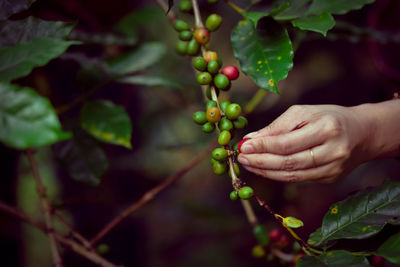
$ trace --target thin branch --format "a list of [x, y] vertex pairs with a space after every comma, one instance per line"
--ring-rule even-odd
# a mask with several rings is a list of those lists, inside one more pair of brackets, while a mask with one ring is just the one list
[[44, 215], [47, 229], [49, 230], [48, 235], [50, 241], [50, 245], [53, 262], [54, 266], [58, 267], [62, 267], [63, 263], [57, 247], [57, 243], [54, 236], [54, 232], [52, 219], [50, 214], [51, 210], [48, 202], [46, 193], [46, 189], [42, 182], [39, 172], [37, 164], [34, 157], [33, 152], [31, 149], [26, 150], [26, 154], [30, 162], [36, 184], [36, 188], [39, 196], [41, 200], [42, 211]]
[[174, 22], [177, 18], [175, 14], [171, 11], [168, 12], [168, 5], [162, 0], [155, 0], [162, 9], [163, 9], [164, 13], [166, 13], [168, 18], [172, 24], [173, 22], [174, 24]]
[[244, 107], [244, 113], [247, 114], [251, 113], [261, 102], [264, 98], [268, 92], [268, 91], [265, 90], [260, 88], [253, 96], [249, 101]]
[[193, 11], [194, 13], [195, 23], [195, 27], [198, 28], [204, 28], [204, 25], [203, 25], [200, 13], [198, 2], [197, 0], [192, 0]]
[[206, 150], [201, 153], [184, 167], [177, 172], [171, 175], [158, 185], [145, 193], [141, 198], [133, 203], [126, 209], [116, 217], [109, 222], [95, 237], [91, 239], [90, 244], [94, 245], [106, 235], [122, 221], [131, 214], [139, 209], [152, 200], [161, 192], [173, 183], [180, 179], [204, 159], [212, 150], [215, 147], [216, 143], [215, 141], [208, 146]]

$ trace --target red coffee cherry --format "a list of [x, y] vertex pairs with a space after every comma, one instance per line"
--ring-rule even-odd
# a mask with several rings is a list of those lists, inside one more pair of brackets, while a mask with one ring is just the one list
[[241, 152], [241, 148], [244, 143], [245, 142], [251, 138], [245, 138], [241, 140], [238, 144], [238, 150], [240, 154]]
[[239, 76], [239, 70], [234, 66], [226, 66], [222, 69], [221, 73], [228, 77], [230, 81], [231, 80], [236, 80]]
[[279, 241], [280, 241], [282, 234], [281, 230], [277, 228], [273, 229], [269, 232], [269, 235], [270, 241], [275, 243]]
[[210, 39], [210, 35], [208, 30], [204, 28], [197, 28], [194, 32], [194, 37], [196, 41], [200, 44], [204, 44], [203, 45], [208, 43]]

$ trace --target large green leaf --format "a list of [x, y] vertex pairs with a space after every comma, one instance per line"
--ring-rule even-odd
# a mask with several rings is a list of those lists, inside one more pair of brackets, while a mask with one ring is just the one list
[[87, 183], [91, 185], [98, 185], [100, 182], [100, 178], [108, 167], [108, 162], [107, 157], [104, 151], [97, 141], [95, 140], [81, 129], [77, 128], [73, 130], [73, 137], [69, 140], [57, 143], [58, 144], [53, 145], [53, 152], [57, 160], [63, 168], [67, 170], [71, 177], [79, 181]]
[[109, 62], [109, 68], [111, 72], [116, 75], [123, 75], [146, 69], [161, 59], [167, 51], [165, 44], [161, 43], [154, 42], [152, 43], [146, 43], [137, 49]]
[[149, 24], [153, 24], [162, 23], [162, 21], [165, 21], [165, 14], [162, 9], [156, 6], [146, 6], [136, 9], [132, 12], [121, 18], [119, 22], [115, 26], [116, 30], [121, 33], [127, 36], [136, 37], [137, 39], [138, 31], [139, 27], [148, 26]]
[[313, 15], [297, 19], [292, 21], [293, 26], [297, 27], [303, 30], [307, 30], [316, 32], [320, 33], [324, 36], [326, 36], [327, 31], [331, 29], [335, 26], [335, 21], [331, 14], [326, 12], [318, 15]]
[[309, 245], [318, 246], [331, 240], [335, 240], [343, 238], [356, 239], [360, 239], [369, 237], [377, 233], [388, 223], [398, 224], [400, 215], [400, 183], [387, 180], [381, 187], [358, 193], [350, 197], [331, 206], [328, 212], [323, 219], [322, 228], [312, 235], [309, 241]]
[[124, 108], [107, 101], [94, 101], [85, 103], [80, 113], [80, 117], [81, 127], [98, 139], [104, 142], [123, 146], [131, 149], [131, 141], [130, 143], [132, 127], [130, 119]]
[[37, 0], [1, 0], [0, 3], [0, 20], [4, 20], [8, 18], [10, 16], [17, 13], [29, 8], [30, 5], [36, 1]]
[[349, 252], [341, 250], [337, 250], [333, 251], [330, 251], [326, 253], [322, 254], [318, 256], [305, 256], [301, 257], [299, 261], [297, 262], [296, 267], [311, 267], [309, 266], [318, 267], [342, 267], [346, 266], [357, 267], [366, 267], [370, 265], [367, 260], [364, 256], [357, 256], [353, 255]]
[[291, 3], [289, 7], [280, 12], [275, 15], [273, 15], [276, 20], [290, 20], [303, 17], [307, 12], [308, 11], [311, 0], [291, 0]]
[[291, 41], [285, 28], [271, 18], [265, 17], [259, 20], [256, 28], [254, 22], [250, 20], [244, 20], [240, 21], [233, 31], [231, 37], [235, 57], [237, 58], [240, 63], [242, 71], [246, 74], [251, 76], [256, 84], [260, 87], [269, 91], [278, 92], [277, 83], [281, 80], [287, 77], [288, 72], [292, 69], [293, 50]]
[[70, 134], [63, 132], [57, 116], [49, 100], [39, 95], [30, 88], [24, 88], [14, 85], [4, 83], [0, 83], [0, 141], [11, 147], [19, 149], [25, 149], [31, 147], [37, 147], [51, 144], [69, 138]]
[[390, 239], [386, 240], [378, 250], [376, 254], [384, 257], [389, 261], [396, 264], [400, 264], [400, 233], [398, 233], [388, 238]]
[[183, 89], [182, 85], [181, 85], [177, 82], [169, 78], [156, 76], [140, 75], [136, 75], [134, 76], [130, 76], [122, 78], [117, 81], [130, 84], [137, 85], [151, 86], [160, 87], [167, 87], [174, 88]]
[[352, 1], [346, 0], [313, 0], [313, 1], [308, 12], [310, 14], [320, 14], [326, 12], [334, 14], [344, 14], [351, 10], [358, 9], [362, 8], [364, 5], [369, 4], [374, 2], [376, 0], [350, 0]]

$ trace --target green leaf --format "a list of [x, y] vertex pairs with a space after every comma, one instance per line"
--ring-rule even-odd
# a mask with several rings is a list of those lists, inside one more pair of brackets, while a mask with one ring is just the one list
[[0, 1], [0, 20], [4, 20], [8, 18], [8, 17], [12, 15], [20, 12], [29, 8], [31, 4], [35, 2], [37, 0], [4, 0]]
[[243, 13], [243, 17], [244, 17], [248, 20], [254, 22], [254, 23], [256, 27], [259, 20], [260, 19], [267, 16], [268, 14], [267, 12], [251, 11]]
[[304, 256], [300, 258], [295, 267], [311, 267], [309, 266], [318, 267], [342, 267], [346, 266], [357, 267], [366, 267], [370, 265], [367, 259], [363, 256], [357, 256], [353, 255], [349, 252], [341, 250], [335, 250], [316, 256]]
[[400, 232], [392, 236], [381, 245], [378, 250], [376, 254], [382, 256], [388, 260], [389, 261], [396, 264], [400, 264]]
[[75, 127], [73, 130], [73, 137], [69, 140], [58, 143], [52, 146], [55, 157], [61, 166], [68, 171], [69, 174], [73, 179], [93, 185], [98, 185], [100, 182], [100, 178], [108, 167], [108, 162], [107, 157], [104, 151], [97, 141], [87, 134], [79, 127]]
[[85, 103], [80, 113], [80, 122], [82, 127], [89, 133], [98, 139], [104, 142], [123, 146], [131, 149], [131, 141], [130, 143], [132, 127], [130, 119], [124, 108], [107, 101], [94, 101]]
[[60, 123], [56, 114], [49, 100], [39, 95], [30, 88], [24, 88], [14, 85], [4, 83], [0, 83], [0, 141], [11, 147], [19, 149], [26, 149], [30, 147], [38, 147], [52, 144], [70, 137], [70, 134], [62, 131]]
[[304, 223], [300, 220], [294, 217], [286, 217], [284, 218], [283, 219], [283, 225], [290, 228], [298, 228], [304, 226]]
[[331, 14], [325, 12], [319, 15], [313, 15], [297, 19], [292, 21], [293, 26], [297, 27], [303, 30], [307, 30], [316, 32], [320, 33], [324, 36], [326, 36], [327, 31], [331, 29], [335, 26], [335, 21]]
[[240, 62], [241, 68], [246, 75], [250, 75], [258, 86], [269, 91], [278, 92], [277, 83], [281, 80], [286, 78], [288, 73], [292, 68], [293, 50], [291, 41], [285, 28], [271, 18], [265, 17], [258, 21], [257, 29], [252, 21], [248, 20], [244, 20], [240, 21], [231, 34], [231, 39], [236, 59]]
[[381, 187], [358, 193], [350, 197], [331, 206], [329, 210], [323, 219], [322, 226], [320, 232], [312, 234], [311, 245], [318, 246], [331, 240], [335, 240], [343, 238], [356, 239], [361, 239], [369, 237], [381, 231], [385, 224], [389, 223], [393, 223], [397, 224], [400, 216], [400, 183], [387, 180]]
[[173, 80], [168, 78], [155, 76], [139, 75], [135, 75], [137, 76], [131, 76], [119, 79], [118, 81], [124, 83], [126, 83], [136, 85], [152, 86], [157, 87], [165, 87], [183, 89], [182, 85], [181, 85]]
[[166, 46], [162, 43], [146, 43], [137, 49], [109, 62], [109, 68], [112, 73], [118, 75], [123, 75], [146, 69], [161, 59], [167, 51]]
[[282, 12], [287, 9], [291, 6], [291, 0], [276, 0], [274, 3], [273, 8], [269, 13], [270, 16], [274, 16]]
[[303, 17], [307, 12], [308, 11], [311, 0], [292, 0], [290, 6], [281, 12], [276, 15], [273, 15], [274, 19], [279, 20], [292, 20], [294, 19]]
[[368, 4], [372, 3], [376, 0], [350, 0], [352, 1], [346, 0], [313, 0], [313, 1], [307, 13], [310, 14], [320, 14], [326, 12], [333, 14], [344, 14], [351, 10], [360, 9], [365, 5]]

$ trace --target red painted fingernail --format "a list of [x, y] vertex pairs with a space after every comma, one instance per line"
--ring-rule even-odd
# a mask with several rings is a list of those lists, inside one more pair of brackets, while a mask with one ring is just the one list
[[250, 139], [251, 138], [245, 138], [241, 140], [238, 144], [238, 150], [240, 154], [241, 152], [241, 148], [244, 142]]

